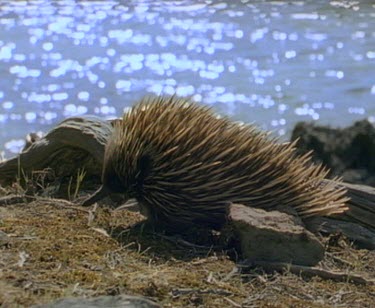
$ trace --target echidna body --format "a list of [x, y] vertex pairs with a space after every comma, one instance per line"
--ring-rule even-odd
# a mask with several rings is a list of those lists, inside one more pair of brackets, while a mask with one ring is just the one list
[[194, 223], [218, 226], [224, 222], [228, 202], [239, 203], [249, 206], [266, 209], [272, 209], [278, 206], [285, 205], [293, 207], [302, 218], [319, 215], [329, 215], [345, 211], [345, 191], [337, 188], [334, 182], [323, 181], [328, 172], [322, 167], [314, 165], [310, 162], [310, 155], [296, 156], [294, 143], [282, 144], [250, 125], [239, 125], [225, 117], [219, 118], [210, 109], [179, 98], [152, 97], [144, 99], [123, 116], [123, 120], [117, 124], [106, 147], [102, 178], [103, 185], [100, 191], [86, 202], [86, 206], [108, 192], [120, 192], [131, 198], [136, 198], [149, 219], [164, 222], [170, 225], [183, 226]]

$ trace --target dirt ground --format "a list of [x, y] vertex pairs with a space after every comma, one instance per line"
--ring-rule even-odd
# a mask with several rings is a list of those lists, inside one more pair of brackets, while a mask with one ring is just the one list
[[[261, 269], [237, 268], [235, 260], [225, 251], [207, 246], [194, 245], [189, 242], [138, 227], [130, 227], [144, 218], [140, 214], [126, 210], [116, 211], [103, 208], [96, 209], [75, 207], [64, 201], [42, 198], [33, 201], [0, 206], [0, 230], [9, 237], [0, 241], [0, 307], [28, 307], [34, 304], [46, 303], [61, 297], [90, 297], [102, 295], [130, 294], [149, 297], [165, 307], [375, 307], [375, 284], [356, 284], [349, 282], [336, 282], [316, 277], [305, 279], [289, 272], [265, 274]], [[320, 265], [324, 268], [358, 274], [369, 279], [375, 279], [375, 251], [355, 250], [344, 238], [337, 236], [327, 242], [327, 253]]]

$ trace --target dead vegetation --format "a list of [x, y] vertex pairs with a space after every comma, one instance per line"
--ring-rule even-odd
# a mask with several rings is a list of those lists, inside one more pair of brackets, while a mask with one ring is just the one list
[[[67, 201], [42, 197], [26, 200], [18, 195], [17, 204], [2, 203], [0, 207], [0, 230], [6, 240], [0, 240], [0, 305], [6, 307], [17, 307], [49, 302], [57, 298], [66, 297], [126, 294], [147, 296], [166, 307], [371, 307], [375, 301], [375, 285], [370, 283], [358, 284], [350, 282], [338, 282], [318, 277], [305, 278], [287, 271], [265, 273], [261, 268], [250, 268], [236, 264], [236, 255], [209, 244], [206, 238], [200, 237], [200, 241], [194, 243], [189, 239], [172, 237], [141, 224], [135, 225], [144, 219], [139, 213], [126, 210], [94, 209], [78, 207]], [[320, 264], [322, 268], [349, 273], [371, 279], [375, 279], [375, 251], [357, 250], [338, 234], [326, 241], [327, 251], [324, 261]], [[10, 194], [4, 190], [2, 194]]]

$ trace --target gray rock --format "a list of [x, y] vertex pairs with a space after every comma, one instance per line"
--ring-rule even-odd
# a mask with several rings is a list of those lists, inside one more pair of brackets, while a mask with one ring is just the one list
[[55, 302], [43, 305], [34, 306], [34, 308], [160, 308], [161, 306], [154, 302], [143, 297], [132, 296], [126, 295], [118, 295], [116, 296], [102, 296], [94, 298], [72, 298], [60, 299]]
[[4, 246], [8, 245], [11, 241], [11, 239], [5, 232], [1, 231], [0, 232], [0, 247], [3, 246]]
[[313, 150], [312, 157], [315, 162], [322, 163], [331, 169], [331, 175], [341, 176], [345, 182], [375, 186], [375, 127], [365, 119], [354, 123], [352, 126], [340, 129], [340, 128], [335, 129], [327, 126], [319, 126], [312, 123], [306, 123], [302, 122], [298, 123], [293, 130], [291, 139], [292, 141], [298, 139], [297, 146], [299, 153], [303, 154]]
[[252, 261], [285, 262], [302, 265], [316, 265], [324, 256], [324, 248], [316, 236], [304, 228], [300, 223], [298, 219], [287, 214], [276, 211], [272, 211], [268, 212], [261, 209], [253, 208], [238, 204], [231, 204], [229, 212], [229, 223], [231, 231], [235, 237], [243, 257]]

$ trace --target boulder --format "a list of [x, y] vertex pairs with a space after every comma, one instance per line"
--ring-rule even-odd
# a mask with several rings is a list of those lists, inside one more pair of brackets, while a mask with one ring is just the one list
[[299, 122], [293, 130], [291, 139], [292, 141], [298, 139], [297, 146], [298, 150], [302, 154], [313, 150], [313, 160], [316, 162], [321, 162], [326, 166], [330, 168], [332, 176], [342, 176], [345, 182], [370, 185], [375, 187], [375, 127], [366, 120], [355, 122], [352, 126], [341, 129], [336, 129], [324, 126], [318, 126], [312, 123]]
[[251, 261], [286, 262], [301, 265], [314, 265], [324, 258], [324, 248], [316, 236], [304, 228], [297, 217], [276, 211], [267, 211], [249, 207], [239, 204], [232, 204], [229, 210], [228, 223], [231, 236], [235, 239], [236, 245], [240, 251], [243, 257]]

